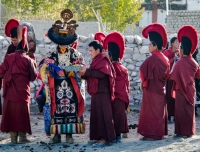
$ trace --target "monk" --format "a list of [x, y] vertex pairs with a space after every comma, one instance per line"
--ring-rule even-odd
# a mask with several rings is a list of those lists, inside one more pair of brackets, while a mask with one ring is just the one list
[[[179, 56], [179, 43], [177, 37], [173, 37], [170, 41], [171, 47], [163, 52], [165, 56], [169, 59], [170, 65], [170, 71], [171, 71], [173, 66], [177, 60], [177, 59]], [[173, 81], [169, 79], [167, 80], [166, 89], [167, 106], [168, 117], [168, 121], [169, 123], [175, 121], [173, 120], [174, 114], [175, 100], [172, 96], [171, 93], [172, 91]]]
[[167, 115], [165, 89], [166, 81], [168, 77], [169, 73], [169, 62], [162, 52], [162, 47], [166, 47], [167, 41], [167, 34], [165, 28], [161, 24], [155, 23], [147, 26], [142, 32], [143, 36], [147, 39], [149, 35], [150, 42], [149, 51], [152, 55], [146, 59], [143, 63], [140, 68], [140, 76], [142, 81], [141, 84], [141, 89], [143, 92], [142, 102], [139, 121], [138, 128], [137, 132], [144, 136], [142, 139], [145, 140], [161, 140], [165, 134], [167, 136]]
[[[34, 58], [32, 59], [27, 55], [28, 47], [21, 44], [26, 44], [26, 42], [22, 43], [23, 39], [18, 45], [17, 50], [15, 53], [9, 54], [6, 56], [3, 62], [0, 66], [0, 76], [4, 79], [3, 84], [3, 99], [4, 97], [3, 111], [1, 125], [1, 131], [4, 132], [10, 132], [11, 138], [11, 142], [12, 144], [21, 143], [28, 143], [31, 141], [26, 137], [26, 133], [32, 134], [30, 122], [30, 109], [29, 105], [30, 99], [30, 81], [34, 81], [36, 79], [37, 73], [35, 65], [35, 60]], [[18, 135], [19, 137], [19, 142], [18, 139]]]
[[[18, 44], [17, 33], [17, 26], [19, 25], [19, 21], [15, 19], [10, 19], [6, 24], [5, 28], [5, 32], [6, 36], [10, 37], [11, 39], [11, 43], [8, 48], [5, 57], [8, 54], [14, 53]], [[0, 116], [2, 113], [2, 108], [1, 99], [1, 95], [0, 97]], [[2, 86], [2, 80], [0, 77], [0, 90]]]
[[[199, 109], [197, 109], [200, 103], [200, 79], [196, 78], [195, 79], [195, 83], [196, 95], [195, 110], [195, 116], [198, 116], [197, 110]], [[197, 54], [198, 56], [198, 49], [196, 49], [196, 50], [192, 56], [194, 60], [198, 63]]]
[[180, 49], [181, 59], [176, 63], [174, 68], [171, 74], [170, 79], [174, 80], [175, 82], [175, 89], [174, 87], [175, 93], [175, 132], [176, 136], [185, 136], [190, 137], [195, 134], [196, 129], [195, 114], [194, 105], [195, 107], [195, 84], [194, 82], [195, 78], [200, 78], [200, 69], [197, 62], [192, 58], [192, 55], [196, 50], [198, 43], [198, 33], [196, 29], [194, 27], [187, 25], [179, 29], [178, 34], [178, 39], [181, 44]]
[[106, 37], [104, 41], [104, 48], [109, 51], [107, 51], [109, 55], [116, 73], [115, 84], [115, 90], [114, 95], [115, 93], [115, 98], [113, 102], [112, 103], [112, 110], [113, 114], [114, 124], [116, 135], [116, 142], [119, 143], [121, 142], [121, 133], [127, 133], [129, 132], [127, 119], [126, 110], [129, 104], [129, 84], [128, 71], [120, 62], [120, 61], [123, 57], [125, 50], [125, 43], [124, 39], [120, 33], [116, 32], [113, 32], [106, 36]]
[[11, 39], [11, 43], [8, 48], [6, 54], [6, 55], [9, 54], [14, 53], [16, 49], [16, 48], [18, 45], [17, 30], [17, 26], [19, 25], [19, 21], [15, 19], [10, 19], [6, 24], [5, 28], [5, 32], [6, 36], [10, 37]]
[[90, 66], [90, 68], [83, 68], [79, 70], [79, 74], [85, 79], [87, 80], [87, 89], [88, 93], [91, 95], [91, 103], [90, 124], [90, 139], [89, 144], [91, 144], [95, 147], [103, 147], [109, 145], [109, 142], [115, 140], [116, 137], [115, 134], [113, 119], [112, 111], [111, 102], [114, 98], [114, 81], [115, 73], [112, 64], [108, 58], [103, 54], [101, 53], [102, 51], [102, 47], [98, 41], [92, 41], [89, 45], [88, 49], [91, 57], [92, 58], [92, 62]]

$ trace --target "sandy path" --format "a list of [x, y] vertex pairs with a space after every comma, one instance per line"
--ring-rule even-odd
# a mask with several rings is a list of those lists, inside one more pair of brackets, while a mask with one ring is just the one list
[[[87, 145], [87, 141], [89, 140], [88, 134], [89, 120], [89, 113], [88, 109], [84, 114], [87, 125], [87, 129], [86, 134], [78, 135], [74, 135], [75, 143], [70, 145], [70, 144], [65, 143], [64, 136], [63, 134], [62, 139], [63, 143], [59, 144], [51, 145], [47, 144], [50, 138], [45, 135], [43, 127], [43, 116], [35, 114], [37, 107], [32, 107], [31, 122], [32, 129], [33, 135], [27, 137], [33, 142], [29, 144], [8, 145], [10, 141], [9, 134], [5, 133], [0, 133], [0, 152], [43, 152], [47, 151], [60, 152], [94, 152], [92, 151], [100, 152], [104, 151], [111, 152], [140, 152], [144, 151], [153, 152], [163, 152], [167, 151], [178, 152], [200, 152], [200, 117], [196, 117], [197, 125], [197, 131], [196, 135], [191, 138], [173, 138], [174, 123], [168, 124], [169, 135], [164, 137], [165, 139], [158, 141], [140, 141], [141, 136], [136, 133], [137, 129], [130, 129], [130, 133], [128, 134], [128, 138], [123, 139], [122, 143], [118, 144], [114, 144], [110, 146], [103, 148], [93, 148]], [[138, 120], [139, 114], [138, 110], [134, 110], [128, 114], [128, 118], [129, 124], [137, 124]]]

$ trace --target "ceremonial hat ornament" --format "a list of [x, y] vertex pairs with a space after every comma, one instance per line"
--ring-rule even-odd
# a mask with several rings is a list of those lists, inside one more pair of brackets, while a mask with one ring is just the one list
[[71, 20], [73, 17], [73, 13], [68, 9], [66, 9], [61, 12], [61, 17], [63, 20], [64, 21], [59, 20], [55, 21], [55, 22], [52, 26], [48, 31], [48, 36], [50, 40], [59, 45], [69, 45], [76, 41], [78, 36], [77, 35], [75, 32], [77, 27], [79, 26], [76, 22], [75, 20]]

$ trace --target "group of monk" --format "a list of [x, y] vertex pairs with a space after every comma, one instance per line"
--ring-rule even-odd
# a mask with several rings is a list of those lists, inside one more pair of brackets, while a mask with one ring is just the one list
[[[195, 82], [194, 84], [195, 78], [200, 78], [200, 72], [198, 63], [194, 60], [192, 56], [196, 50], [198, 45], [198, 34], [196, 29], [190, 25], [186, 25], [182, 27], [178, 30], [177, 37], [172, 38], [170, 42], [171, 42], [172, 47], [166, 50], [162, 53], [164, 48], [166, 48], [167, 44], [167, 33], [164, 27], [160, 24], [155, 23], [147, 26], [143, 29], [142, 34], [145, 38], [149, 37], [150, 41], [149, 51], [152, 55], [144, 61], [140, 68], [141, 86], [143, 93], [140, 115], [138, 127], [138, 133], [144, 136], [143, 139], [146, 140], [158, 140], [163, 139], [163, 135], [167, 135], [168, 131], [167, 124], [168, 116], [174, 116], [175, 132], [175, 137], [190, 137], [195, 134], [196, 123], [195, 122], [195, 101], [196, 97]], [[180, 52], [178, 49], [180, 44]]]
[[92, 61], [90, 68], [83, 68], [79, 70], [79, 74], [85, 79], [87, 80], [87, 90], [91, 97], [91, 102], [90, 125], [90, 141], [87, 143], [97, 147], [102, 147], [107, 145], [111, 142], [121, 142], [121, 133], [129, 133], [127, 118], [126, 114], [126, 110], [129, 104], [129, 87], [128, 70], [119, 62], [123, 57], [125, 49], [125, 43], [124, 39], [120, 33], [116, 32], [112, 32], [106, 36], [102, 33], [96, 33], [95, 36], [96, 41], [92, 41], [89, 45], [88, 50], [91, 57]]
[[[195, 78], [200, 78], [200, 72], [198, 64], [192, 57], [198, 45], [198, 34], [195, 28], [189, 25], [181, 27], [178, 32], [177, 37], [173, 37], [170, 41], [172, 47], [165, 50], [168, 42], [167, 33], [165, 29], [161, 24], [153, 23], [143, 29], [142, 34], [144, 38], [149, 38], [150, 42], [149, 49], [151, 56], [144, 61], [140, 68], [141, 85], [140, 87], [143, 93], [141, 108], [137, 132], [143, 136], [142, 140], [161, 140], [168, 131], [167, 124], [168, 116], [174, 116], [175, 132], [176, 136], [183, 136], [190, 137], [195, 134], [195, 87], [194, 82]], [[83, 66], [77, 71], [81, 79], [85, 79], [87, 83], [87, 90], [91, 97], [91, 103], [89, 144], [95, 147], [103, 147], [108, 145], [113, 142], [117, 143], [121, 142], [121, 133], [129, 133], [126, 111], [129, 105], [130, 90], [128, 74], [128, 70], [120, 62], [124, 55], [125, 51], [125, 42], [123, 36], [117, 32], [112, 32], [106, 36], [102, 33], [95, 34], [95, 40], [89, 43], [88, 50], [92, 60], [90, 67]], [[12, 43], [9, 47], [4, 60], [0, 67], [0, 77], [3, 78], [3, 114], [1, 124], [1, 132], [10, 132], [11, 138], [11, 143], [27, 143], [31, 141], [26, 137], [26, 133], [31, 134], [29, 100], [30, 102], [30, 81], [34, 81], [38, 75], [36, 69], [35, 58], [33, 54], [27, 54], [28, 47], [24, 38], [17, 44], [17, 27], [9, 31]], [[70, 61], [65, 61], [63, 57], [59, 58], [62, 54], [68, 53], [73, 53], [73, 57], [69, 60], [78, 61], [83, 60], [80, 54], [74, 50], [71, 52], [71, 48], [64, 46], [71, 44], [72, 40], [66, 44], [57, 42], [59, 52], [54, 53], [57, 64], [64, 69], [66, 64]], [[72, 133], [77, 133], [76, 131], [70, 132], [62, 131], [56, 128], [55, 134], [50, 143], [57, 143], [61, 142], [61, 138], [60, 134], [66, 134], [66, 141], [73, 143]], [[83, 120], [82, 113], [76, 117]], [[52, 126], [60, 126], [64, 124], [52, 124]], [[66, 98], [61, 102], [70, 102]], [[48, 62], [55, 63], [48, 58]], [[78, 96], [72, 99], [79, 100]], [[80, 124], [80, 122], [76, 122], [75, 126]], [[73, 37], [73, 42], [78, 38]], [[64, 77], [66, 81], [69, 75]], [[80, 104], [76, 106], [80, 109]], [[77, 58], [76, 54], [81, 58]], [[57, 113], [54, 111], [55, 117]], [[73, 107], [70, 107], [73, 112]], [[75, 88], [72, 92], [74, 94]]]

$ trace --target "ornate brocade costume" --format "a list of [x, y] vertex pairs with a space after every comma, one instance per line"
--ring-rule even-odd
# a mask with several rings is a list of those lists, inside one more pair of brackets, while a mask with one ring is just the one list
[[82, 55], [76, 50], [70, 47], [68, 51], [62, 54], [56, 51], [51, 54], [49, 58], [44, 59], [42, 64], [40, 66], [40, 72], [42, 79], [45, 84], [46, 93], [47, 97], [44, 110], [45, 124], [45, 129], [46, 133], [50, 134], [83, 133], [85, 132], [85, 124], [82, 115], [84, 108], [85, 85], [84, 80], [81, 79], [77, 72], [80, 67], [84, 65], [84, 61]]

